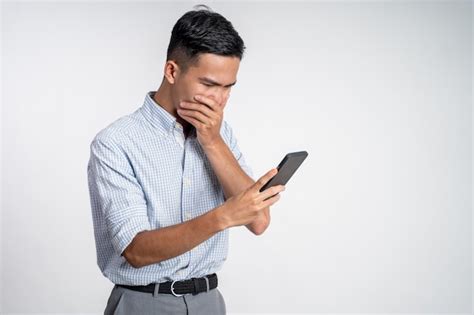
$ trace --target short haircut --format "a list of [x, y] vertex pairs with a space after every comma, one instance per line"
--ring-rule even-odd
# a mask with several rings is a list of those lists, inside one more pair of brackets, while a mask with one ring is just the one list
[[167, 52], [167, 60], [174, 60], [183, 70], [183, 72], [187, 71], [188, 67], [196, 63], [200, 54], [205, 53], [210, 53], [225, 56], [231, 56], [238, 57], [241, 61], [245, 49], [244, 42], [232, 25], [225, 17], [213, 11], [208, 7], [204, 5], [200, 5], [196, 7], [205, 7], [202, 9], [196, 9], [185, 13], [176, 23], [173, 28], [170, 41]]

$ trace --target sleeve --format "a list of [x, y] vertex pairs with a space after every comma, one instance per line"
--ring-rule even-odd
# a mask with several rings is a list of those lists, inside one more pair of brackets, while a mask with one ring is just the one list
[[225, 121], [224, 122], [224, 131], [227, 143], [231, 151], [241, 167], [248, 176], [255, 180], [252, 168], [247, 163], [245, 158], [243, 154], [240, 150], [237, 139], [230, 124]]
[[131, 242], [138, 232], [152, 229], [147, 214], [147, 209], [146, 202], [143, 191], [135, 176], [131, 165], [124, 151], [115, 143], [111, 139], [102, 140], [96, 137], [92, 142], [90, 146], [90, 158], [88, 166], [88, 180], [92, 207], [96, 214], [103, 217], [108, 234], [110, 235], [113, 247], [118, 255], [122, 255], [124, 250]]

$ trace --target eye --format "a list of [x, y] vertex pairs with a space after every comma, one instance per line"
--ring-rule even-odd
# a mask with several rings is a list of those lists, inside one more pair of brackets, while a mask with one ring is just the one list
[[202, 83], [204, 86], [210, 87], [214, 86], [212, 84]]

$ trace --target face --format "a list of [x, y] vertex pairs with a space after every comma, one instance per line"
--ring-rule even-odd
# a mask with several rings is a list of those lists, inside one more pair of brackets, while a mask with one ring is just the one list
[[203, 95], [215, 100], [218, 104], [224, 108], [230, 95], [231, 88], [235, 84], [240, 61], [238, 57], [222, 56], [214, 54], [206, 53], [199, 55], [198, 61], [194, 64], [189, 66], [186, 72], [182, 72], [178, 65], [174, 64], [175, 71], [169, 71], [169, 66], [164, 74], [171, 86], [172, 101], [175, 109], [180, 108], [178, 104], [182, 101], [195, 102], [194, 95]]

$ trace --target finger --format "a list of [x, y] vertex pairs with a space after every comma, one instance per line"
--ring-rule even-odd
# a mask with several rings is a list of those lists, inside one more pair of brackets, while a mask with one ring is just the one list
[[180, 118], [181, 117], [185, 120], [192, 124], [195, 128], [199, 130], [204, 126], [201, 122], [194, 118], [183, 114], [180, 114]]
[[257, 181], [254, 185], [254, 189], [255, 188], [259, 191], [271, 178], [277, 174], [278, 170], [275, 168], [273, 168], [260, 178]]
[[274, 196], [269, 198], [269, 199], [263, 201], [261, 204], [262, 209], [264, 209], [271, 206], [275, 203], [280, 199], [280, 195], [278, 194]]
[[186, 110], [194, 110], [198, 111], [202, 113], [206, 116], [210, 118], [213, 118], [217, 116], [217, 112], [216, 114], [212, 109], [205, 105], [200, 103], [182, 102], [181, 103], [181, 109]]
[[258, 199], [263, 201], [285, 190], [285, 186], [283, 185], [278, 185], [269, 188], [263, 191], [263, 192], [259, 194]]
[[209, 120], [211, 119], [200, 112], [195, 110], [188, 110], [178, 109], [177, 112], [181, 115], [188, 116], [186, 117], [191, 117], [197, 120], [203, 124], [204, 125], [210, 125]]
[[218, 103], [214, 100], [205, 96], [201, 95], [198, 95], [194, 96], [194, 98], [195, 100], [209, 107], [213, 110], [215, 111], [219, 111], [220, 109], [220, 107]]

